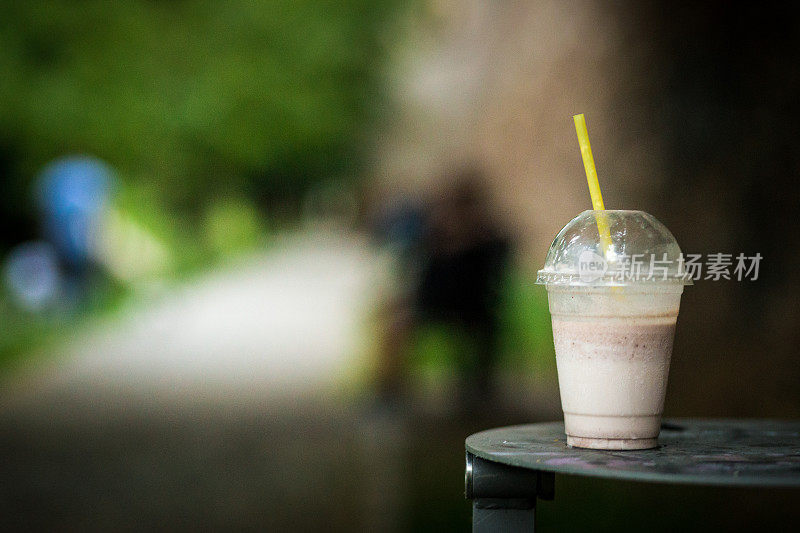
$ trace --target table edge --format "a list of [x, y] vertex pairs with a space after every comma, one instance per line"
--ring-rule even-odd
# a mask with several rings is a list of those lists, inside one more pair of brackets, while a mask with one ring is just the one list
[[[585, 470], [562, 465], [558, 467], [544, 464], [539, 468], [534, 469], [529, 465], [524, 465], [514, 460], [514, 456], [501, 457], [493, 456], [470, 445], [470, 439], [484, 433], [501, 429], [525, 427], [536, 425], [563, 425], [563, 421], [550, 421], [534, 423], [513, 425], [487, 429], [473, 434], [465, 439], [465, 447], [466, 451], [485, 460], [511, 466], [533, 470], [565, 475], [572, 475], [593, 478], [635, 482], [727, 487], [736, 488], [800, 488], [800, 479], [779, 479], [761, 482], [757, 479], [738, 478], [734, 476], [726, 478], [721, 477], [713, 480], [700, 478], [694, 475], [680, 474], [668, 474], [641, 472], [637, 472], [635, 478], [626, 471], [617, 471], [589, 472]], [[683, 417], [681, 418], [665, 418], [663, 422], [673, 424], [679, 424], [685, 421], [711, 423], [746, 423], [750, 422], [775, 423], [791, 423], [800, 424], [799, 419], [771, 418], [698, 418]], [[618, 449], [612, 453], [621, 453]]]

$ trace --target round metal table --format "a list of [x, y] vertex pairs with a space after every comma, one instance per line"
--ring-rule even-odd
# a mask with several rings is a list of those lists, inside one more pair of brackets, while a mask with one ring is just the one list
[[750, 487], [800, 487], [800, 421], [670, 419], [663, 422], [658, 448], [649, 450], [621, 451], [592, 450], [567, 447], [563, 423], [557, 422], [505, 427], [479, 432], [467, 438], [466, 496], [473, 501], [473, 531], [530, 531], [534, 526], [536, 498], [552, 499], [555, 473], [635, 481]]

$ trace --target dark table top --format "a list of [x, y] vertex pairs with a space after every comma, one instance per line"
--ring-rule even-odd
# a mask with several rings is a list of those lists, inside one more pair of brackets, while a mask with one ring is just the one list
[[476, 433], [466, 439], [466, 450], [481, 458], [509, 465], [550, 472], [627, 480], [710, 485], [775, 487], [800, 487], [800, 421], [672, 419], [664, 421], [659, 439], [659, 447], [651, 450], [623, 451], [603, 451], [567, 447], [563, 423], [556, 422], [504, 427]]

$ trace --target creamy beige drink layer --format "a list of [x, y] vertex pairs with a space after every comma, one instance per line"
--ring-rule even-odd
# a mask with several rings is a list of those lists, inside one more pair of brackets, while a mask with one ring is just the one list
[[566, 432], [569, 436], [614, 439], [657, 438], [664, 399], [676, 321], [677, 316], [637, 318], [626, 317], [600, 318], [581, 318], [573, 316], [553, 316], [553, 330], [562, 405], [565, 415]]

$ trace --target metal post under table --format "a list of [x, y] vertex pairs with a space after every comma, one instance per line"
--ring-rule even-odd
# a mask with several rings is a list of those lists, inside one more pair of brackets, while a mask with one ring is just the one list
[[800, 487], [800, 421], [671, 419], [664, 421], [659, 438], [659, 447], [651, 450], [613, 451], [572, 448], [567, 446], [562, 422], [554, 422], [496, 428], [474, 434], [466, 439], [466, 497], [473, 501], [473, 532], [506, 531], [534, 531], [536, 499], [553, 499], [555, 473], [634, 481], [745, 487]]

